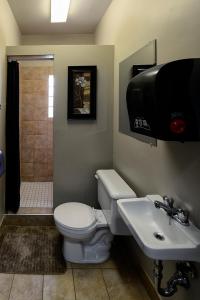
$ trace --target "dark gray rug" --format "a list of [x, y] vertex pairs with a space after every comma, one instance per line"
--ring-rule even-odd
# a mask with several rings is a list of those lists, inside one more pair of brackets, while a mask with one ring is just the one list
[[54, 226], [21, 226], [5, 225], [0, 228], [0, 273], [30, 274], [45, 274], [49, 275], [56, 274], [63, 274], [66, 270], [66, 264], [62, 255], [61, 249], [62, 245], [62, 238]]

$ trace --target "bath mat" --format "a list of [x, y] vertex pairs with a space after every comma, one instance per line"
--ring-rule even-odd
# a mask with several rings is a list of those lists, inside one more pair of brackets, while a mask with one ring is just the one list
[[66, 271], [66, 264], [62, 255], [61, 249], [62, 245], [62, 238], [54, 226], [19, 226], [5, 225], [0, 228], [0, 273], [30, 274], [47, 274], [45, 275], [61, 274]]

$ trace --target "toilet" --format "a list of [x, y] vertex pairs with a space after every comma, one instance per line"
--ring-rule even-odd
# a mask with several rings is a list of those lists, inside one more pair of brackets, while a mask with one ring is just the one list
[[136, 197], [135, 193], [119, 175], [115, 170], [98, 170], [95, 175], [98, 185], [98, 199], [101, 209], [95, 209], [85, 204], [77, 202], [70, 202], [62, 204], [55, 208], [54, 213], [54, 218], [57, 229], [64, 236], [63, 245], [63, 254], [66, 261], [77, 263], [100, 263], [105, 261], [109, 258], [111, 243], [114, 235], [130, 235], [130, 232], [118, 213], [117, 206], [117, 199], [132, 198]]

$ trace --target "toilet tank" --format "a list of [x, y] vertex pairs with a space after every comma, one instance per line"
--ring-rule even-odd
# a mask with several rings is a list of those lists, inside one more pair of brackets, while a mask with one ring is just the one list
[[118, 212], [117, 203], [118, 199], [128, 198], [132, 198], [137, 197], [135, 193], [128, 185], [119, 175], [115, 170], [112, 169], [108, 170], [98, 170], [95, 176], [98, 182], [98, 201], [105, 216], [108, 224], [112, 233], [116, 235], [130, 235], [129, 229], [125, 224]]

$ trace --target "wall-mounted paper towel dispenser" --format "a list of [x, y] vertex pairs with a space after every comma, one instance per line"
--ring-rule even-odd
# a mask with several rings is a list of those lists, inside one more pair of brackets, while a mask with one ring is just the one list
[[200, 59], [183, 59], [156, 66], [147, 70], [132, 78], [128, 86], [126, 95], [128, 112], [131, 130], [138, 133], [159, 139], [169, 141], [200, 141]]

